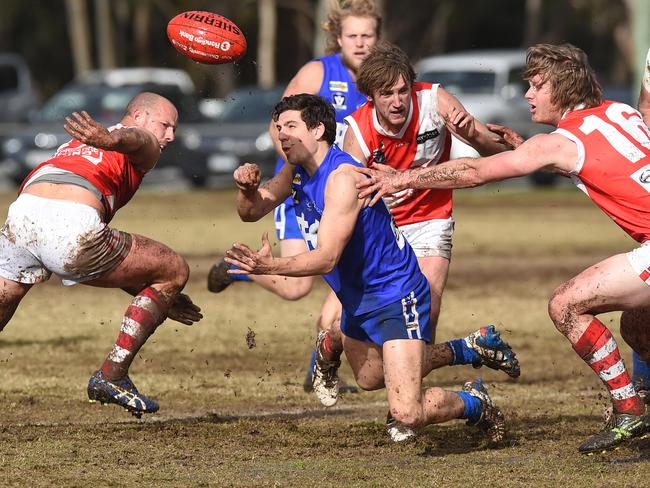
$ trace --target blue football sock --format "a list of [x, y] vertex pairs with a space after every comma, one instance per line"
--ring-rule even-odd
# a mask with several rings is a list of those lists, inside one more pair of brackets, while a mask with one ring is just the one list
[[457, 339], [446, 342], [451, 348], [453, 355], [453, 357], [451, 365], [458, 365], [480, 363], [480, 358], [478, 353], [469, 347], [467, 345], [464, 339]]
[[464, 412], [460, 418], [467, 419], [472, 423], [475, 423], [479, 421], [482, 413], [482, 404], [479, 398], [471, 395], [465, 391], [456, 392], [462, 400], [464, 404]]
[[[252, 281], [252, 280], [249, 275], [241, 274], [229, 274], [228, 276], [234, 280], [247, 281]], [[230, 269], [241, 269], [235, 265], [231, 264], [230, 263], [229, 268]]]
[[633, 368], [632, 379], [636, 381], [642, 381], [646, 383], [650, 383], [650, 369], [645, 361], [643, 361], [635, 351], [633, 351], [632, 360], [633, 364]]

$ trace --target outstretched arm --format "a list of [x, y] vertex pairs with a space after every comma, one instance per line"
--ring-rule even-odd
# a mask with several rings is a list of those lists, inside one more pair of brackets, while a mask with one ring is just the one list
[[420, 189], [430, 188], [435, 189], [450, 189], [480, 186], [486, 183], [526, 175], [541, 169], [545, 169], [568, 175], [575, 167], [578, 155], [576, 145], [563, 136], [556, 134], [541, 134], [530, 139], [513, 151], [509, 151], [483, 158], [463, 158], [449, 161], [435, 166], [423, 167], [397, 172], [382, 165], [375, 165], [371, 168], [354, 168], [359, 172], [363, 173], [370, 177], [357, 184], [360, 199], [372, 196], [371, 206], [382, 197], [407, 188]]
[[438, 110], [444, 121], [447, 128], [458, 138], [478, 151], [481, 156], [489, 156], [512, 148], [500, 135], [489, 130], [483, 123], [476, 119], [467, 111], [459, 100], [440, 86], [437, 91], [438, 95]]
[[227, 251], [226, 262], [236, 265], [239, 269], [229, 270], [229, 274], [275, 274], [289, 276], [309, 276], [330, 273], [337, 263], [354, 230], [359, 212], [363, 209], [364, 202], [358, 199], [355, 183], [363, 177], [345, 166], [332, 173], [329, 178], [325, 192], [325, 207], [318, 228], [317, 246], [314, 250], [289, 257], [273, 257], [267, 234], [262, 236], [262, 246], [258, 251], [254, 251], [244, 244], [238, 243], [234, 245], [236, 251]]
[[66, 123], [63, 128], [74, 138], [87, 145], [110, 151], [114, 151], [129, 155], [134, 164], [142, 171], [148, 171], [154, 167], [160, 156], [161, 150], [159, 143], [152, 133], [144, 129], [136, 127], [126, 127], [109, 131], [101, 124], [94, 120], [85, 110], [80, 113], [74, 111], [71, 116], [65, 117]]

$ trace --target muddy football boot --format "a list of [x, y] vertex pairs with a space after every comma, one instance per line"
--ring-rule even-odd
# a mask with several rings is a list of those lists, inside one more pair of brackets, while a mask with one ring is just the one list
[[338, 369], [341, 363], [339, 359], [331, 361], [324, 358], [322, 351], [322, 346], [328, 331], [321, 331], [317, 337], [316, 346], [316, 358], [312, 373], [312, 388], [319, 400], [324, 406], [329, 407], [335, 405], [338, 399], [339, 391], [339, 386]]
[[479, 355], [480, 359], [471, 365], [475, 368], [479, 368], [482, 366], [486, 366], [492, 369], [503, 371], [511, 377], [516, 378], [520, 376], [520, 368], [519, 363], [514, 352], [508, 344], [500, 338], [500, 334], [493, 324], [482, 328], [463, 339], [468, 347], [473, 350]]
[[598, 452], [603, 452], [615, 448], [622, 443], [630, 439], [645, 437], [650, 431], [650, 416], [646, 410], [646, 415], [636, 416], [629, 414], [619, 413], [611, 415], [604, 429], [591, 437], [578, 448], [579, 452], [585, 454], [592, 454]]
[[482, 405], [482, 411], [479, 420], [475, 422], [468, 421], [467, 425], [477, 426], [487, 435], [488, 445], [493, 446], [500, 444], [506, 439], [506, 428], [505, 417], [499, 408], [494, 405], [482, 380], [479, 378], [472, 382], [465, 383], [462, 390], [479, 399]]
[[641, 377], [640, 379], [633, 379], [633, 384], [635, 389], [639, 395], [646, 405], [650, 405], [650, 381]]
[[[633, 379], [632, 383], [635, 389], [639, 396], [646, 406], [650, 406], [650, 385], [648, 381], [644, 379]], [[603, 415], [603, 419], [607, 425], [612, 419], [613, 409], [611, 405], [604, 410]]]
[[210, 292], [217, 293], [221, 292], [225, 289], [232, 283], [236, 281], [226, 272], [231, 266], [222, 259], [221, 259], [212, 266], [208, 274], [207, 283], [207, 287]]
[[105, 404], [113, 403], [123, 407], [139, 419], [143, 413], [153, 413], [158, 411], [159, 407], [158, 403], [140, 393], [127, 375], [126, 379], [111, 381], [106, 379], [101, 371], [96, 371], [90, 378], [87, 389], [88, 396], [91, 403], [98, 402]]
[[389, 410], [387, 417], [386, 424], [387, 432], [392, 441], [396, 443], [399, 443], [415, 439], [416, 435], [417, 435], [414, 429], [408, 427], [394, 419]]

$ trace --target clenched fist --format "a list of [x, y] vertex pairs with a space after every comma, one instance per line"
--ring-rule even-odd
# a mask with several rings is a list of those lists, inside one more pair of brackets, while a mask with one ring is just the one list
[[246, 192], [253, 191], [259, 187], [261, 180], [261, 171], [258, 165], [251, 163], [245, 163], [245, 164], [237, 168], [234, 172], [233, 176], [236, 184], [239, 189]]

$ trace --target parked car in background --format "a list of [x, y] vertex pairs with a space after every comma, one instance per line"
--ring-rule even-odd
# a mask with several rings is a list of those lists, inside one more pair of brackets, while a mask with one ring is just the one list
[[3, 162], [3, 172], [17, 184], [37, 165], [51, 157], [59, 146], [71, 137], [62, 129], [65, 122], [64, 117], [75, 111], [85, 110], [101, 123], [108, 126], [119, 122], [130, 99], [141, 91], [151, 91], [166, 97], [174, 103], [179, 111], [179, 128], [177, 132], [177, 142], [169, 146], [163, 153], [155, 171], [167, 167], [176, 167], [187, 178], [192, 179], [203, 171], [205, 166], [204, 162], [196, 152], [183, 145], [183, 133], [194, 125], [200, 125], [206, 121], [198, 111], [197, 101], [191, 94], [185, 93], [177, 84], [141, 83], [113, 86], [102, 83], [85, 83], [73, 82], [51, 97], [40, 110], [33, 114], [29, 123], [4, 136], [2, 144]]
[[180, 137], [184, 146], [199, 154], [205, 162], [204, 172], [197, 172], [194, 179], [197, 184], [205, 184], [211, 187], [233, 186], [232, 172], [240, 165], [247, 162], [255, 162], [260, 166], [264, 178], [272, 177], [277, 157], [268, 129], [271, 119], [272, 110], [282, 97], [284, 86], [275, 86], [271, 88], [263, 88], [256, 86], [248, 86], [233, 91], [221, 101], [218, 115], [207, 124], [196, 125], [187, 128]]
[[10, 53], [0, 53], [0, 123], [15, 122], [26, 121], [30, 112], [36, 109], [39, 105], [40, 98], [29, 68], [24, 60], [18, 54]]
[[[415, 66], [418, 80], [441, 84], [448, 91], [457, 97], [468, 111], [483, 123], [493, 123], [508, 126], [527, 138], [537, 133], [548, 132], [553, 128], [531, 122], [530, 107], [524, 98], [529, 83], [521, 78], [526, 64], [526, 51], [522, 49], [504, 49], [502, 50], [480, 50], [459, 52], [423, 58]], [[477, 157], [478, 153], [474, 149], [454, 138], [452, 145], [451, 157]], [[544, 172], [539, 172], [529, 176], [532, 182], [539, 185], [552, 184], [556, 175]]]
[[119, 68], [90, 71], [82, 74], [74, 80], [77, 84], [114, 87], [135, 86], [148, 84], [175, 85], [182, 93], [193, 96], [196, 92], [196, 88], [191, 78], [187, 72], [183, 70], [177, 69], [153, 67], [134, 67], [130, 68]]

